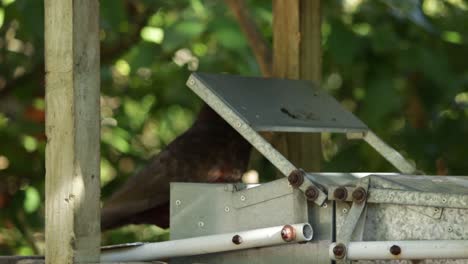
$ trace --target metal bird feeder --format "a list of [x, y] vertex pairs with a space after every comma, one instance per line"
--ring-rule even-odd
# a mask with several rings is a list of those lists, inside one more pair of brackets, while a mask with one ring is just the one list
[[[187, 82], [188, 86], [234, 128], [288, 178], [259, 185], [171, 183], [170, 219], [171, 241], [158, 243], [140, 244], [104, 250], [101, 256], [102, 261], [140, 261], [170, 258], [172, 263], [317, 263], [415, 263], [468, 263], [468, 177], [430, 176], [417, 175], [416, 168], [395, 150], [386, 144], [361, 121], [351, 113], [345, 110], [336, 100], [309, 82], [277, 79], [270, 79], [194, 73]], [[368, 143], [397, 169], [399, 173], [308, 173], [297, 168], [258, 133], [263, 131], [284, 132], [316, 132], [343, 133], [350, 139], [361, 139]]]

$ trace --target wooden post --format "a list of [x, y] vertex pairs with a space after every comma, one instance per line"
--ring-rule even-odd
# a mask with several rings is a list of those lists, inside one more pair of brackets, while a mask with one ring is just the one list
[[[282, 78], [311, 80], [319, 84], [321, 80], [321, 23], [320, 0], [273, 0], [273, 76]], [[278, 147], [295, 165], [308, 171], [319, 171], [322, 157], [321, 148], [321, 139], [320, 134], [283, 134], [284, 139]]]
[[80, 263], [99, 262], [100, 227], [100, 105], [99, 24], [99, 0], [45, 0], [45, 43], [46, 87], [46, 132], [47, 136], [46, 161], [46, 263], [50, 264], [65, 263]]

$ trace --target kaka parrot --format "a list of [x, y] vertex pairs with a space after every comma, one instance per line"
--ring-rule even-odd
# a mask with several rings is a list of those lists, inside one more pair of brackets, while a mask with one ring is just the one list
[[192, 126], [184, 133], [178, 137], [163, 150], [152, 158], [144, 168], [133, 176], [105, 202], [101, 212], [101, 224], [102, 230], [113, 228], [129, 224], [153, 224], [165, 228], [169, 226], [169, 192], [170, 182], [238, 182], [241, 178], [247, 167], [250, 155], [251, 145], [236, 131], [214, 111], [209, 106], [204, 105]]

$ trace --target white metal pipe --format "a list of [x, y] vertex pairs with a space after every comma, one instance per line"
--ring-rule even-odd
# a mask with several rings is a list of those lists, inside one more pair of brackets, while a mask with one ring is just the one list
[[154, 243], [147, 243], [139, 246], [119, 248], [104, 250], [101, 254], [101, 262], [147, 261], [164, 259], [168, 258], [186, 256], [205, 254], [243, 249], [263, 247], [288, 243], [308, 241], [312, 239], [313, 233], [312, 227], [307, 223], [297, 224], [258, 229], [233, 233], [220, 234], [176, 240]]
[[[350, 242], [346, 250], [346, 256], [348, 260], [380, 260], [403, 259], [411, 260], [430, 259], [468, 259], [468, 240], [417, 240], [413, 241], [370, 241]], [[336, 246], [336, 243], [332, 243], [329, 248], [329, 255], [331, 259], [336, 260], [332, 249]]]

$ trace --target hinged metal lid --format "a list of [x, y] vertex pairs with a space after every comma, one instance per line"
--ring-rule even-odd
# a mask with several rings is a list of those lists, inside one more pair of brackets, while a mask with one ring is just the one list
[[[346, 133], [349, 138], [363, 139], [373, 147], [401, 172], [410, 174], [415, 172], [415, 167], [400, 154], [381, 140], [360, 120], [344, 108], [332, 97], [316, 87], [312, 82], [297, 80], [290, 80], [270, 78], [246, 77], [222, 74], [193, 73], [188, 80], [187, 85], [203, 100], [235, 129], [287, 177], [296, 167], [282, 155], [262, 137], [257, 132], [262, 131], [295, 132], [321, 132]], [[327, 197], [321, 191], [317, 203], [323, 202]], [[301, 185], [301, 189], [308, 188], [310, 183]]]
[[[317, 88], [312, 82], [299, 80], [290, 80], [270, 78], [245, 77], [222, 74], [193, 73], [191, 77], [200, 86], [194, 86], [189, 82], [188, 86], [193, 90], [208, 89], [224, 102], [223, 107], [229, 107], [236, 113], [238, 118], [242, 119], [256, 131], [303, 132], [364, 133], [368, 131], [368, 127], [350, 112], [345, 109], [331, 96]], [[210, 105], [209, 98], [202, 98]]]

